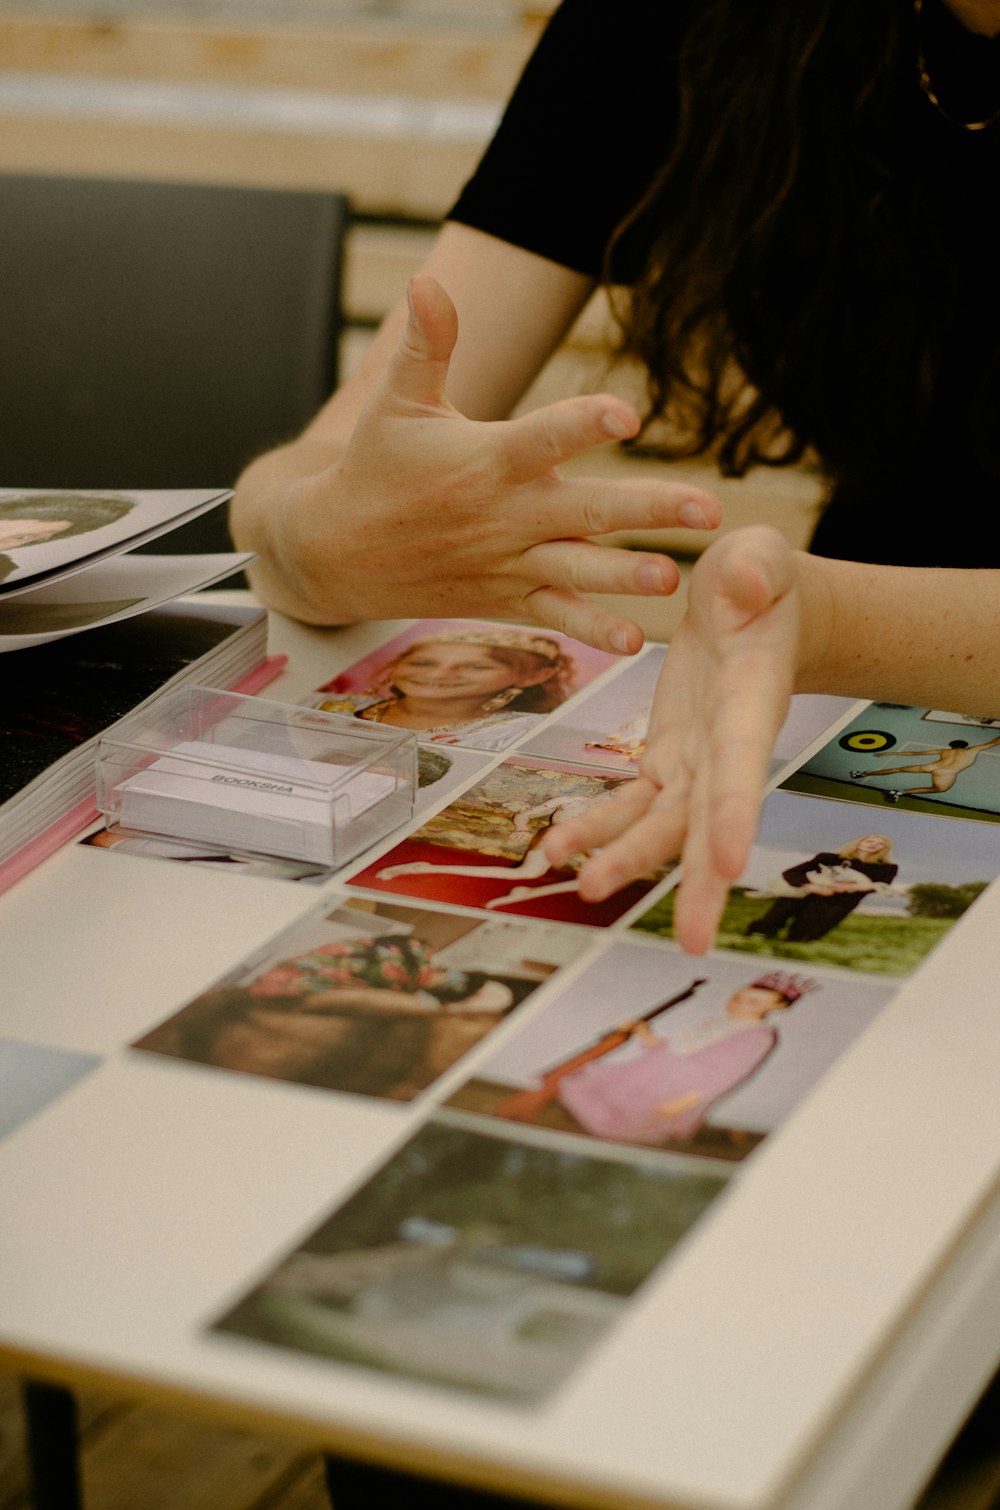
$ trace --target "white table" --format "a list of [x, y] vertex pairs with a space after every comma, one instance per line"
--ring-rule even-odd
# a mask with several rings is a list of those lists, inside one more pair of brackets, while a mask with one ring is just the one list
[[[554, 1503], [617, 1510], [905, 1510], [927, 1478], [1000, 1358], [1000, 1016], [995, 1007], [1000, 887], [981, 900], [695, 1229], [678, 1254], [634, 1300], [608, 1340], [541, 1409], [521, 1410], [203, 1331], [427, 1116], [427, 1101], [394, 1106], [137, 1055], [124, 1047], [317, 901], [315, 890], [279, 881], [231, 877], [69, 845], [0, 899], [3, 968], [0, 1034], [101, 1056], [99, 1068], [0, 1143], [0, 1357], [33, 1376], [117, 1390], [283, 1433], [357, 1457]], [[264, 695], [292, 701], [374, 641], [372, 628], [317, 632], [274, 619], [272, 649], [289, 651], [293, 666]]]

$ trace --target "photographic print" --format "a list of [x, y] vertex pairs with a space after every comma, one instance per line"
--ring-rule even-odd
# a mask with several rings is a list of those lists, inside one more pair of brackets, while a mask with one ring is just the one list
[[[652, 645], [594, 691], [576, 701], [571, 708], [545, 722], [518, 747], [521, 754], [594, 765], [635, 775], [646, 743], [647, 728], [655, 690], [668, 648], [663, 645]], [[852, 699], [816, 694], [800, 694], [792, 698], [786, 719], [778, 734], [769, 767], [769, 775], [786, 765], [852, 705]]]
[[576, 957], [590, 942], [587, 933], [498, 918], [494, 921], [352, 897], [301, 921], [268, 944], [266, 951], [193, 1000], [133, 1045], [139, 1049], [239, 1072], [398, 1101], [410, 1101], [475, 1045], [563, 964]]
[[489, 754], [453, 747], [446, 748], [435, 745], [419, 744], [417, 752], [418, 776], [414, 804], [414, 818], [419, 817], [428, 809], [438, 804], [450, 793], [462, 790], [490, 765], [492, 758]]
[[1000, 822], [1000, 734], [995, 721], [974, 721], [962, 715], [874, 702], [781, 784], [789, 790], [873, 805], [992, 822]]
[[29, 1118], [45, 1108], [101, 1063], [97, 1056], [4, 1038], [0, 1038], [0, 1139], [13, 1131]]
[[[940, 820], [891, 808], [879, 813], [879, 828], [865, 826], [871, 811], [853, 804], [795, 795], [778, 789], [763, 804], [757, 839], [741, 883], [731, 889], [720, 927], [717, 947], [881, 974], [906, 974], [917, 966], [1000, 872], [1000, 831], [991, 826]], [[661, 899], [632, 926], [649, 934], [672, 937], [673, 892]]]
[[108, 560], [61, 581], [13, 596], [9, 601], [0, 596], [0, 653], [36, 647], [93, 627], [109, 625], [166, 604], [177, 597], [214, 584], [250, 559], [224, 553], [200, 556], [125, 555]]
[[788, 713], [777, 735], [769, 766], [769, 776], [792, 761], [853, 705], [854, 699], [824, 694], [796, 694], [791, 698]]
[[656, 644], [622, 667], [616, 675], [561, 714], [549, 720], [525, 740], [520, 752], [549, 759], [593, 765], [634, 774], [645, 745], [646, 730], [656, 684], [666, 653], [666, 646]]
[[26, 489], [20, 490], [0, 489], [0, 593], [12, 595], [33, 580], [53, 580], [82, 564], [89, 563], [152, 538], [226, 500], [226, 492], [197, 490], [117, 492]]
[[538, 1402], [558, 1386], [619, 1318], [633, 1293], [694, 1225], [726, 1184], [722, 1173], [656, 1161], [609, 1159], [465, 1130], [442, 1119], [426, 1125], [268, 1277], [218, 1323], [216, 1329], [301, 1352], [518, 1404]]
[[549, 630], [467, 620], [422, 620], [326, 682], [310, 701], [316, 708], [416, 730], [419, 740], [436, 744], [456, 744], [489, 751], [503, 750], [539, 725], [548, 714], [620, 659]]
[[716, 955], [698, 958], [627, 942], [615, 942], [482, 1062], [474, 1075], [451, 1094], [446, 1105], [467, 1112], [609, 1140], [734, 1161], [742, 1159], [785, 1118], [895, 993], [891, 985]]
[[572, 817], [612, 792], [625, 777], [599, 774], [592, 768], [552, 765], [510, 757], [381, 858], [347, 877], [351, 884], [490, 910], [606, 927], [639, 901], [665, 871], [660, 869], [598, 904], [583, 903], [578, 893], [578, 873], [585, 856], [573, 857], [572, 863], [558, 870], [550, 868], [542, 847], [547, 828]]

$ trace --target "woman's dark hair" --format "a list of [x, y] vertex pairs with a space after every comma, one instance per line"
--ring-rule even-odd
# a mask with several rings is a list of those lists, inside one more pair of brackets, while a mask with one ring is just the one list
[[908, 237], [887, 194], [895, 59], [902, 42], [899, 0], [706, 0], [694, 8], [679, 60], [679, 122], [673, 153], [639, 205], [619, 228], [609, 250], [607, 277], [641, 244], [651, 248], [622, 319], [622, 353], [640, 359], [649, 374], [647, 421], [666, 420], [665, 454], [677, 457], [713, 451], [724, 474], [741, 476], [753, 463], [788, 464], [812, 447], [835, 475], [847, 477], [884, 453], [887, 436], [906, 438], [919, 430], [936, 353], [936, 335], [920, 319], [920, 272]]

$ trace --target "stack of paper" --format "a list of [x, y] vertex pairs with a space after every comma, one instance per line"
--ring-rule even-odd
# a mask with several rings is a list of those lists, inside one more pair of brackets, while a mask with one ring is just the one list
[[24, 649], [142, 612], [231, 575], [253, 558], [249, 554], [225, 553], [207, 555], [157, 556], [125, 554], [226, 502], [230, 493], [216, 490], [147, 491], [105, 493], [0, 489], [0, 652]]

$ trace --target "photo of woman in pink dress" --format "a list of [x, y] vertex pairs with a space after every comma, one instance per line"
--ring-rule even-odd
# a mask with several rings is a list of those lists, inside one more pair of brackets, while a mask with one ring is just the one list
[[630, 1028], [629, 1041], [642, 1047], [639, 1055], [594, 1062], [561, 1079], [558, 1098], [584, 1129], [594, 1135], [632, 1143], [655, 1145], [693, 1136], [716, 1101], [750, 1077], [779, 1044], [778, 1029], [764, 1019], [788, 1010], [804, 995], [820, 988], [814, 979], [773, 969], [730, 994], [723, 1013], [705, 1020], [675, 1040], [662, 1037], [642, 1019], [622, 1026]]

